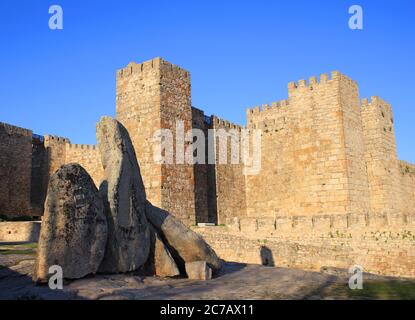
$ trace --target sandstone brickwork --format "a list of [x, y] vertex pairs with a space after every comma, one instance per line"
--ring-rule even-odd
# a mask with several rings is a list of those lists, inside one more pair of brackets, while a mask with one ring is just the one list
[[249, 216], [300, 215], [313, 215], [326, 213], [339, 214], [354, 212], [368, 212], [368, 194], [366, 170], [364, 161], [363, 134], [357, 85], [354, 81], [338, 72], [333, 72], [330, 79], [326, 74], [321, 75], [319, 82], [316, 77], [311, 77], [308, 83], [304, 80], [289, 84], [289, 99], [275, 103], [247, 110], [248, 128], [262, 129], [262, 169], [259, 175], [247, 176], [247, 207]]
[[[205, 145], [204, 152], [204, 163], [200, 163], [196, 162], [194, 165], [194, 187], [195, 201], [196, 223], [206, 223], [215, 220], [216, 214], [216, 207], [211, 205], [211, 209], [209, 204], [212, 203], [212, 200], [216, 203], [216, 186], [214, 182], [215, 167], [214, 164], [209, 164], [207, 160], [208, 144], [208, 131], [210, 126], [207, 122], [203, 111], [196, 108], [192, 107], [192, 127], [196, 130], [201, 130], [198, 132], [203, 132], [203, 138], [199, 137], [198, 139], [202, 139]], [[215, 199], [210, 200], [213, 196]]]
[[154, 135], [157, 129], [170, 129], [176, 138], [178, 120], [184, 124], [179, 129], [183, 134], [192, 129], [192, 115], [190, 89], [190, 73], [159, 58], [140, 64], [132, 63], [117, 72], [117, 119], [129, 130], [143, 173], [143, 179], [149, 195], [149, 199], [152, 203], [165, 209], [182, 219], [185, 223], [190, 225], [196, 223], [194, 183], [194, 168], [179, 159], [184, 156], [184, 149], [179, 148], [175, 138], [174, 143], [175, 156], [174, 164], [159, 164], [154, 161]]
[[415, 194], [415, 165], [409, 163], [404, 161], [399, 161], [400, 174], [401, 198], [401, 209], [404, 214], [408, 215], [414, 212]]
[[2, 123], [0, 123], [0, 214], [11, 217], [26, 216], [31, 216], [31, 195], [32, 141], [32, 131]]
[[95, 184], [99, 186], [103, 178], [103, 170], [101, 160], [97, 149], [95, 145], [72, 144], [68, 138], [46, 135], [45, 138], [45, 147], [48, 159], [48, 175], [51, 176], [58, 170], [60, 166], [70, 163], [77, 163], [86, 169], [93, 179]]
[[415, 278], [415, 253], [413, 249], [415, 245], [415, 215], [410, 215], [404, 221], [400, 215], [375, 215], [367, 219], [358, 215], [335, 215], [328, 216], [317, 216], [313, 218], [306, 216], [274, 219], [266, 218], [247, 218], [236, 221], [233, 225], [214, 227], [195, 227], [194, 230], [203, 236], [220, 257], [229, 261], [269, 265], [270, 260], [275, 267], [283, 267], [296, 268], [317, 271], [324, 267], [333, 267], [347, 269], [355, 265], [363, 266], [365, 272], [393, 276]]
[[48, 157], [46, 150], [44, 141], [44, 137], [38, 136], [35, 135], [32, 140], [32, 150], [31, 187], [31, 202], [32, 216], [39, 217], [43, 215], [44, 209], [44, 204], [46, 196], [49, 178]]
[[364, 128], [365, 156], [369, 184], [370, 198], [370, 207], [372, 212], [382, 213], [387, 212], [397, 212], [401, 211], [400, 205], [402, 200], [400, 189], [401, 182], [399, 172], [399, 165], [397, 157], [394, 126], [394, 121], [391, 106], [380, 98], [376, 97], [372, 97], [370, 103], [368, 99], [362, 99], [362, 120]]
[[[242, 127], [221, 119], [217, 117], [213, 117], [212, 122], [212, 128], [216, 130], [215, 147], [215, 159], [217, 212], [218, 224], [225, 224], [230, 221], [235, 217], [245, 217], [247, 212], [246, 187], [246, 178], [243, 173], [244, 166], [241, 160], [242, 149], [241, 146], [241, 131]], [[219, 157], [221, 147], [221, 143], [226, 143], [226, 162], [222, 163]], [[232, 156], [232, 145], [234, 145], [234, 152]], [[228, 134], [225, 137], [224, 133]]]

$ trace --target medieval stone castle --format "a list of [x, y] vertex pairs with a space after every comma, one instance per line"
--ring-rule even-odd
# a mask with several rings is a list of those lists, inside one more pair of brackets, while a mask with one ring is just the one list
[[[131, 63], [125, 68], [117, 71], [116, 117], [129, 131], [138, 157], [148, 197], [153, 204], [169, 211], [191, 227], [201, 223], [213, 223], [219, 227], [195, 227], [221, 256], [234, 261], [255, 262], [315, 270], [327, 266], [347, 268], [354, 264], [359, 264], [369, 271], [385, 274], [415, 277], [415, 165], [397, 159], [393, 116], [390, 104], [378, 97], [360, 100], [357, 82], [338, 72], [289, 83], [288, 88], [288, 99], [247, 110], [247, 129], [262, 129], [261, 169], [258, 175], [245, 175], [241, 164], [156, 164], [153, 157], [153, 135], [155, 130], [162, 128], [176, 130], [176, 121], [184, 121], [184, 130], [199, 129], [206, 132], [210, 129], [239, 130], [243, 128], [214, 116], [208, 117], [200, 110], [192, 107], [190, 73], [160, 58], [139, 64]], [[0, 214], [11, 216], [42, 216], [48, 179], [61, 165], [74, 162], [83, 165], [99, 186], [103, 175], [103, 168], [95, 146], [71, 144], [69, 139], [55, 136], [35, 136], [31, 131], [0, 123]]]

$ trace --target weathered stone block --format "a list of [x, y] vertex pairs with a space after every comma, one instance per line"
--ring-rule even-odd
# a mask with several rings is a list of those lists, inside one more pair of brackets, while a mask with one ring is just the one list
[[169, 213], [148, 203], [146, 213], [148, 220], [166, 242], [165, 242], [171, 251], [175, 260], [179, 267], [184, 271], [186, 262], [201, 261], [206, 261], [213, 271], [217, 271], [221, 269], [222, 265], [222, 261], [217, 256], [215, 252], [204, 240], [201, 236], [190, 229]]
[[151, 241], [149, 258], [146, 264], [146, 270], [145, 271], [152, 275], [160, 277], [172, 277], [179, 276], [180, 272], [169, 250], [155, 230], [154, 228], [150, 227], [151, 234], [150, 241]]
[[105, 247], [107, 242], [107, 223], [104, 212], [104, 207], [102, 199], [90, 176], [82, 167], [76, 164], [69, 164], [61, 167], [50, 179], [45, 207], [45, 214], [43, 218], [33, 279], [37, 282], [46, 282], [49, 276], [49, 267], [56, 265], [63, 269], [63, 277], [67, 279], [78, 279], [90, 274], [95, 274], [104, 256]]
[[186, 265], [186, 273], [189, 279], [192, 280], [204, 280], [204, 281], [213, 279], [212, 278], [212, 270], [208, 265], [206, 261], [198, 261], [194, 262], [186, 262], [185, 267]]
[[97, 127], [97, 135], [98, 145], [104, 168], [104, 181], [101, 185], [100, 192], [104, 199], [105, 211], [108, 223], [108, 240], [104, 258], [100, 267], [100, 273], [115, 273], [135, 271], [147, 261], [150, 248], [150, 232], [145, 213], [146, 195], [134, 149], [127, 130], [117, 121], [109, 117], [103, 117]]

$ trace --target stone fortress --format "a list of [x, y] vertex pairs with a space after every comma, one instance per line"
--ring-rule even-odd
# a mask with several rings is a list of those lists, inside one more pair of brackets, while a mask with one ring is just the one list
[[[184, 131], [199, 129], [207, 133], [209, 129], [242, 130], [242, 127], [214, 116], [208, 117], [200, 110], [192, 106], [190, 72], [159, 58], [139, 64], [132, 63], [117, 72], [116, 117], [129, 131], [140, 165], [148, 197], [153, 204], [170, 212], [201, 234], [222, 258], [227, 260], [317, 270], [323, 267], [349, 268], [354, 265], [361, 265], [365, 271], [394, 276], [415, 277], [415, 165], [397, 159], [392, 106], [380, 98], [360, 99], [357, 82], [338, 72], [289, 83], [287, 100], [247, 110], [247, 129], [262, 129], [261, 169], [258, 175], [243, 175], [243, 164], [156, 164], [153, 157], [153, 135], [158, 128], [169, 129], [175, 134], [177, 121], [184, 121]], [[0, 123], [0, 214], [8, 216], [41, 216], [49, 177], [63, 164], [78, 163], [84, 167], [99, 186], [104, 171], [96, 147], [92, 145], [73, 145], [68, 138], [33, 135], [32, 131]], [[201, 223], [213, 223], [216, 227], [196, 226]]]

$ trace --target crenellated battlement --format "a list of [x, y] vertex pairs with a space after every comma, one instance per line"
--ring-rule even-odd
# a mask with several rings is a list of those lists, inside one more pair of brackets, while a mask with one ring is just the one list
[[384, 132], [393, 132], [393, 121], [392, 106], [387, 102], [381, 98], [377, 96], [373, 96], [369, 98], [365, 98], [361, 100], [362, 119], [364, 126], [368, 128], [373, 127], [373, 122], [376, 123], [379, 128], [384, 127]]
[[96, 150], [96, 145], [84, 144], [71, 144], [69, 143], [66, 145], [67, 149], [72, 150]]
[[160, 67], [161, 58], [158, 57], [153, 59], [146, 61], [142, 63], [131, 62], [125, 67], [121, 69], [117, 70], [117, 78], [120, 78], [127, 77], [133, 74], [138, 73], [142, 73], [146, 71]]
[[391, 104], [387, 102], [378, 96], [372, 96], [369, 98], [365, 98], [361, 99], [361, 106], [364, 107], [373, 106], [371, 107], [386, 106], [390, 108], [391, 108]]
[[9, 135], [16, 134], [23, 136], [32, 136], [32, 131], [27, 129], [15, 126], [1, 122], [0, 123], [0, 127], [3, 127], [4, 129]]
[[400, 170], [402, 174], [409, 174], [413, 176], [415, 176], [415, 164], [409, 163], [410, 162], [400, 160], [399, 163]]
[[226, 120], [220, 118], [216, 116], [212, 115], [212, 119], [213, 127], [215, 128], [234, 129], [241, 130], [245, 128], [244, 126], [238, 125]]
[[165, 60], [161, 59], [160, 60], [160, 68], [162, 72], [162, 75], [166, 74], [166, 72], [167, 72], [175, 76], [178, 76], [186, 78], [184, 79], [190, 78], [190, 72], [180, 67]]
[[318, 80], [317, 76], [311, 76], [308, 80], [302, 79], [295, 82], [290, 82], [288, 85], [288, 91], [290, 95], [300, 89], [314, 90], [320, 86], [330, 84], [336, 81], [340, 81], [349, 85], [357, 87], [357, 82], [353, 80], [349, 77], [343, 74], [338, 71], [332, 71], [330, 74], [324, 73], [320, 75]]
[[260, 233], [276, 231], [281, 235], [285, 232], [291, 232], [298, 233], [299, 236], [309, 235], [316, 232], [325, 233], [329, 233], [333, 236], [356, 231], [358, 232], [372, 230], [382, 230], [384, 229], [393, 230], [393, 227], [400, 228], [408, 228], [409, 231], [415, 224], [415, 214], [385, 213], [383, 214], [373, 214], [369, 215], [357, 214], [335, 215], [297, 216], [281, 216], [257, 218], [235, 218], [227, 220], [227, 226], [232, 229], [241, 232], [255, 232]]
[[65, 144], [66, 143], [70, 144], [70, 140], [68, 138], [52, 135], [45, 135], [44, 138], [45, 143], [46, 143], [54, 142], [61, 143]]
[[147, 72], [153, 70], [160, 70], [172, 72], [174, 74], [180, 74], [185, 77], [189, 77], [190, 75], [188, 71], [178, 66], [166, 61], [159, 57], [146, 61], [142, 63], [131, 62], [125, 67], [117, 70], [117, 79], [125, 78], [134, 74], [139, 74]]
[[290, 103], [288, 99], [287, 100], [283, 100], [269, 104], [263, 104], [262, 106], [258, 106], [250, 108], [247, 108], [247, 114], [248, 116], [253, 115], [258, 115], [262, 113], [272, 112], [279, 111], [283, 108], [289, 107]]
[[269, 104], [264, 104], [261, 106], [249, 107], [246, 112], [248, 117], [263, 116], [268, 116], [273, 114], [276, 112], [286, 111], [286, 108], [292, 104], [290, 97], [294, 94], [303, 94], [305, 89], [307, 92], [312, 91], [318, 89], [321, 85], [331, 84], [338, 81], [357, 89], [357, 82], [353, 80], [347, 76], [343, 74], [338, 71], [334, 71], [329, 74], [325, 73], [320, 75], [318, 79], [316, 76], [309, 77], [308, 81], [303, 79], [296, 82], [290, 82], [288, 85], [288, 92], [289, 98], [287, 99], [276, 102]]

